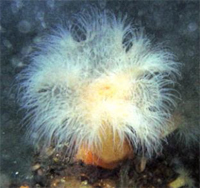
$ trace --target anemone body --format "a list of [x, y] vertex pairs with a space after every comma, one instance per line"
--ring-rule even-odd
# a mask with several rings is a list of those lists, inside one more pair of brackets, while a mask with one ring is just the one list
[[69, 152], [77, 151], [83, 145], [98, 151], [105, 147], [106, 140], [109, 136], [109, 143], [118, 148], [123, 147], [124, 142], [128, 142], [135, 150], [140, 149], [148, 154], [159, 148], [162, 133], [168, 129], [168, 122], [171, 115], [170, 108], [175, 105], [174, 98], [170, 88], [175, 82], [175, 77], [178, 72], [178, 64], [173, 59], [173, 55], [158, 46], [153, 47], [150, 41], [143, 33], [136, 29], [124, 18], [118, 18], [110, 12], [86, 11], [75, 17], [74, 22], [68, 24], [66, 28], [59, 27], [53, 34], [47, 36], [38, 46], [39, 50], [32, 55], [30, 64], [24, 69], [18, 77], [20, 83], [19, 86], [21, 106], [28, 112], [23, 122], [28, 123], [30, 134], [37, 133], [38, 137], [34, 139], [37, 142], [42, 139], [46, 148], [53, 142], [57, 148], [62, 143], [69, 143]]

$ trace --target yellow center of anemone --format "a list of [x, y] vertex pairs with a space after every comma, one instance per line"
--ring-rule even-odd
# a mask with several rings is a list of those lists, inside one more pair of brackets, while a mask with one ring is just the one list
[[93, 101], [109, 100], [127, 99], [129, 95], [131, 87], [130, 78], [129, 80], [127, 75], [114, 75], [112, 76], [108, 76], [95, 80], [88, 86], [87, 91], [89, 95]]
[[131, 105], [131, 95], [132, 85], [131, 80], [129, 75], [125, 74], [116, 75], [106, 76], [98, 78], [91, 83], [86, 86], [85, 87], [84, 91], [81, 96], [82, 109], [85, 113], [84, 117], [86, 118], [86, 121], [92, 122], [93, 126], [96, 124], [100, 124], [104, 121], [113, 124], [120, 124], [130, 115], [131, 109], [130, 111]]
[[116, 88], [114, 87], [111, 86], [113, 85], [106, 84], [104, 85], [103, 85], [100, 87], [98, 92], [100, 96], [101, 94], [102, 98], [104, 96], [106, 98], [112, 98], [116, 92]]

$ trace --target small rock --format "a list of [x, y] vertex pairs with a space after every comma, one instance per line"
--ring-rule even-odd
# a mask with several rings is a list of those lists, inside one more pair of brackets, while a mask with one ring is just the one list
[[35, 164], [34, 167], [33, 165], [31, 169], [33, 170], [31, 171], [36, 171], [37, 170], [41, 167], [39, 163]]

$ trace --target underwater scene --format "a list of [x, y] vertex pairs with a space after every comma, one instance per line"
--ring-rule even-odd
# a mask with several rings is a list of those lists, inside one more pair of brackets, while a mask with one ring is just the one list
[[200, 188], [199, 176], [200, 153], [199, 142], [200, 136], [199, 115], [200, 73], [199, 20], [200, 1], [180, 0], [174, 1], [162, 0], [137, 1], [99, 0], [72, 1], [64, 0], [1, 0], [0, 5], [0, 34], [1, 80], [0, 163], [0, 188]]

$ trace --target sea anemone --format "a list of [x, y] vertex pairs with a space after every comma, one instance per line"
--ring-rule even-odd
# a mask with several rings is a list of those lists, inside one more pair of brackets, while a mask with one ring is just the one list
[[[105, 157], [111, 155], [112, 151], [106, 151], [106, 148], [113, 148], [113, 155], [118, 156], [123, 150], [126, 154], [116, 159], [122, 159], [130, 154], [133, 148], [134, 151], [141, 151], [146, 154], [151, 155], [154, 151], [158, 151], [162, 138], [162, 134], [168, 129], [168, 125], [171, 115], [172, 108], [175, 104], [174, 86], [178, 73], [178, 64], [174, 59], [174, 55], [158, 45], [154, 47], [141, 30], [133, 27], [126, 17], [118, 17], [109, 11], [87, 10], [73, 17], [72, 22], [68, 23], [66, 27], [59, 26], [52, 34], [46, 36], [37, 47], [38, 51], [32, 54], [30, 64], [18, 75], [19, 87], [19, 99], [22, 108], [26, 110], [26, 115], [23, 122], [28, 125], [29, 133], [39, 135], [33, 139], [36, 142], [43, 140], [44, 147], [48, 147], [53, 143], [57, 149], [62, 143], [68, 143], [69, 146], [68, 153], [77, 153], [82, 148], [86, 148], [99, 158]], [[114, 150], [118, 151], [116, 154]]]

